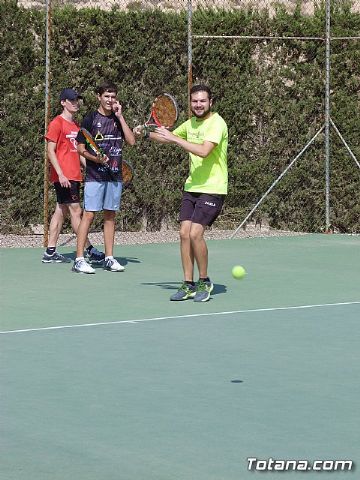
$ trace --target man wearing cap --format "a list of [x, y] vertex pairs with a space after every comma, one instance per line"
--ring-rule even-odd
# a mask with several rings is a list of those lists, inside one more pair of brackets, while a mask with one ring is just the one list
[[[57, 200], [56, 207], [49, 226], [49, 237], [48, 246], [42, 257], [42, 263], [68, 263], [72, 261], [56, 251], [57, 242], [66, 216], [70, 213], [71, 224], [75, 234], [77, 234], [82, 212], [80, 204], [80, 184], [82, 179], [80, 161], [85, 165], [85, 160], [78, 155], [76, 138], [80, 126], [74, 121], [74, 115], [79, 111], [79, 99], [82, 98], [74, 89], [66, 88], [60, 92], [60, 101], [63, 111], [50, 122], [46, 136], [48, 157], [50, 162], [50, 181], [54, 184]], [[98, 263], [103, 262], [105, 255], [92, 246], [87, 238], [85, 246], [87, 255], [90, 261]]]

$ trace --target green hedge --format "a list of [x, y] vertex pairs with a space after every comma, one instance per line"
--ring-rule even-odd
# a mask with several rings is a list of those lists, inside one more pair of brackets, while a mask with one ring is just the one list
[[[224, 212], [216, 225], [233, 228], [240, 222], [267, 189], [324, 123], [325, 43], [321, 41], [235, 40], [193, 38], [193, 80], [209, 82], [216, 96], [215, 109], [225, 118], [229, 127], [230, 188]], [[59, 112], [58, 93], [65, 86], [75, 87], [84, 94], [85, 100], [81, 115], [96, 107], [94, 89], [101, 80], [110, 79], [118, 83], [126, 119], [131, 126], [145, 121], [152, 98], [161, 91], [172, 92], [179, 101], [182, 121], [187, 117], [187, 13], [169, 13], [153, 10], [129, 11], [89, 9], [78, 10], [67, 7], [52, 11], [53, 31], [51, 58], [52, 74], [51, 87], [53, 116]], [[1, 167], [1, 192], [0, 219], [1, 231], [25, 231], [30, 223], [42, 223], [43, 204], [44, 112], [44, 57], [45, 13], [40, 10], [28, 10], [18, 7], [15, 1], [5, 0], [0, 3], [0, 13], [3, 20], [0, 46], [2, 76], [0, 80], [3, 96], [0, 112], [2, 128], [0, 143]], [[175, 222], [182, 188], [188, 165], [186, 154], [176, 148], [141, 142], [134, 148], [125, 148], [125, 156], [136, 166], [136, 180], [123, 196], [123, 210], [119, 218], [120, 228], [154, 230]], [[325, 220], [325, 194], [324, 139], [322, 134], [270, 194], [256, 214], [256, 218], [267, 218], [273, 227], [312, 231], [322, 231]], [[275, 16], [250, 10], [223, 11], [197, 10], [193, 17], [193, 29], [195, 34], [235, 35], [324, 36], [324, 8], [316, 8], [314, 16], [303, 16], [298, 8], [292, 15], [279, 6]], [[357, 41], [340, 40], [332, 42], [331, 95], [332, 117], [356, 155], [360, 158], [359, 135], [360, 50]], [[332, 130], [331, 159], [331, 222], [342, 231], [360, 231], [360, 171]], [[360, 16], [343, 3], [332, 11], [333, 35], [354, 36], [360, 33]]]

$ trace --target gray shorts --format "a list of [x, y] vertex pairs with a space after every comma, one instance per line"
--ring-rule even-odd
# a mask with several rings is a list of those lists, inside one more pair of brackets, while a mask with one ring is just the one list
[[179, 222], [187, 220], [206, 226], [211, 226], [221, 212], [224, 201], [225, 195], [188, 192], [183, 192], [182, 200], [179, 218]]
[[122, 182], [100, 182], [92, 181], [90, 182], [85, 182], [84, 191], [84, 210], [95, 212], [104, 210], [117, 211], [120, 209], [122, 186]]

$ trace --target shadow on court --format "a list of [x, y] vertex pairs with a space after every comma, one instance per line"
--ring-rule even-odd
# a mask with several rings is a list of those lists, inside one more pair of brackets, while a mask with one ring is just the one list
[[[114, 256], [119, 263], [124, 266], [125, 266], [129, 264], [133, 264], [142, 263], [138, 258], [134, 257], [133, 257]], [[76, 256], [76, 252], [72, 252], [74, 253], [63, 253], [63, 256], [73, 262], [75, 260]], [[91, 263], [94, 268], [102, 268], [102, 264]]]
[[[147, 283], [142, 283], [142, 285], [154, 286], [159, 287], [162, 289], [168, 290], [172, 290], [176, 291], [180, 287], [180, 283], [178, 282], [145, 282]], [[211, 294], [211, 296], [221, 294], [223, 294], [227, 292], [227, 286], [222, 284], [218, 284], [214, 283], [214, 288]]]

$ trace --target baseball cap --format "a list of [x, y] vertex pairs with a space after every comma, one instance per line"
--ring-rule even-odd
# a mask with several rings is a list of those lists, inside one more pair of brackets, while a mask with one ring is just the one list
[[77, 93], [74, 89], [68, 88], [66, 88], [62, 90], [60, 94], [60, 101], [65, 100], [75, 100], [83, 97]]

